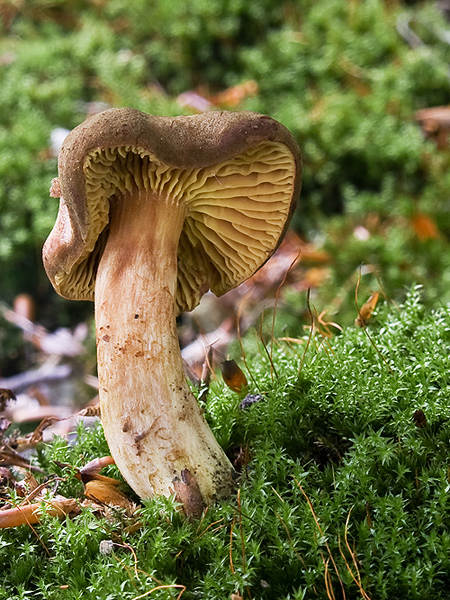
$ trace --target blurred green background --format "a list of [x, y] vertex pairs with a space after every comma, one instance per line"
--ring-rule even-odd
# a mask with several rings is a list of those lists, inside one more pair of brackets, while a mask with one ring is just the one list
[[[416, 110], [450, 103], [450, 28], [445, 2], [405, 2], [398, 0], [261, 0], [252, 3], [247, 0], [133, 0], [8, 0], [0, 2], [0, 300], [10, 305], [17, 293], [30, 293], [37, 305], [37, 320], [50, 328], [71, 326], [93, 314], [90, 304], [63, 301], [53, 292], [41, 265], [41, 247], [55, 220], [59, 201], [49, 197], [50, 180], [57, 174], [57, 138], [96, 111], [113, 106], [131, 106], [150, 113], [172, 115], [193, 113], [203, 108], [248, 109], [266, 113], [285, 124], [298, 139], [304, 157], [304, 180], [301, 200], [292, 225], [295, 231], [331, 257], [326, 271], [316, 284], [316, 301], [321, 310], [333, 307], [342, 326], [354, 320], [353, 296], [360, 264], [371, 265], [361, 283], [362, 295], [379, 288], [389, 298], [399, 302], [413, 283], [423, 284], [425, 303], [432, 305], [450, 301], [450, 168], [450, 153], [444, 124], [432, 122], [425, 135], [416, 117]], [[0, 371], [5, 375], [18, 368], [11, 358], [16, 335], [4, 321], [0, 321]], [[291, 294], [287, 301], [304, 311], [305, 295]]]

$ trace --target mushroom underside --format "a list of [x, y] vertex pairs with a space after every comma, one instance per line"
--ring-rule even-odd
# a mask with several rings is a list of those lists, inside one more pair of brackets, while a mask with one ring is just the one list
[[68, 273], [67, 267], [56, 275], [55, 282], [61, 295], [82, 300], [93, 300], [96, 274], [107, 238], [111, 201], [120, 201], [135, 189], [158, 194], [161, 202], [168, 201], [167, 210], [176, 205], [184, 204], [185, 217], [178, 248], [178, 283], [176, 295], [176, 309], [178, 313], [195, 307], [209, 288], [218, 296], [236, 286], [253, 274], [271, 255], [284, 231], [290, 212], [296, 173], [295, 159], [287, 146], [280, 142], [265, 141], [241, 154], [215, 165], [199, 168], [183, 168], [165, 165], [147, 150], [130, 146], [104, 149], [96, 148], [87, 154], [84, 165], [85, 187], [89, 223], [85, 236], [83, 251]]

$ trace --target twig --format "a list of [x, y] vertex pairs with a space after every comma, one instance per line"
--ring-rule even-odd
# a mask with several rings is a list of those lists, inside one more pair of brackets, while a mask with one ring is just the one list
[[[294, 480], [305, 498], [307, 502], [319, 532], [323, 539], [323, 531], [321, 527], [317, 516], [314, 510], [314, 508], [310, 499], [299, 482], [294, 477]], [[325, 541], [325, 546], [326, 548], [341, 586], [343, 600], [346, 600], [346, 596], [344, 587], [343, 582], [340, 576], [338, 568], [330, 549], [328, 542]], [[327, 587], [327, 579], [325, 579], [326, 585]], [[326, 576], [327, 574], [327, 568], [326, 570]]]
[[277, 288], [275, 296], [275, 301], [273, 311], [272, 327], [271, 344], [271, 348], [270, 352], [271, 358], [271, 363], [272, 365], [274, 336], [275, 322], [277, 309], [279, 297], [281, 289], [285, 283], [288, 275], [294, 266], [297, 261], [299, 260], [303, 250], [300, 250], [296, 257], [292, 261], [288, 268], [287, 268], [285, 272], [282, 280]]
[[240, 497], [240, 487], [237, 492], [238, 516], [239, 514], [239, 523], [241, 535], [242, 552], [243, 568], [243, 572], [245, 575], [246, 571], [246, 563], [245, 544], [243, 528], [242, 521], [241, 502]]
[[312, 338], [314, 326], [314, 320], [312, 311], [310, 305], [310, 288], [308, 288], [306, 302], [307, 308], [310, 318], [311, 322], [310, 331], [306, 345], [303, 354], [298, 371], [299, 375], [302, 370], [306, 356], [306, 354], [310, 344]]
[[328, 566], [330, 561], [330, 556], [326, 561], [323, 553], [320, 553], [323, 563], [324, 563], [325, 575], [324, 574], [326, 592], [329, 599], [330, 600], [336, 600], [336, 599], [332, 585], [330, 573], [329, 568]]
[[365, 322], [361, 314], [361, 311], [359, 307], [358, 300], [358, 293], [361, 277], [361, 269], [360, 267], [358, 278], [355, 289], [355, 303], [361, 323], [361, 326], [365, 334], [373, 347], [383, 362], [387, 367], [390, 373], [390, 374], [394, 374], [389, 364], [381, 352], [368, 332]]
[[47, 360], [42, 366], [37, 369], [28, 371], [8, 378], [0, 379], [0, 388], [7, 388], [16, 393], [18, 393], [34, 385], [41, 383], [50, 383], [54, 381], [60, 381], [68, 378], [73, 374], [73, 369], [69, 364], [57, 365], [54, 360]]
[[[23, 506], [18, 506], [6, 510], [0, 511], [0, 528], [8, 528], [15, 527], [26, 524], [30, 525], [39, 523], [41, 519], [40, 510], [42, 506], [42, 502], [31, 504]], [[47, 514], [61, 518], [73, 511], [78, 506], [78, 502], [74, 499], [65, 499], [47, 501]]]
[[264, 312], [262, 312], [260, 321], [259, 336], [260, 339], [267, 356], [271, 365], [271, 378], [273, 382], [273, 374], [275, 373], [276, 378], [279, 379], [279, 376], [277, 371], [274, 365], [271, 354], [268, 350], [268, 349], [264, 341], [263, 336], [262, 328], [264, 317]]
[[229, 553], [230, 569], [232, 574], [235, 575], [235, 571], [233, 562], [232, 549], [233, 531], [236, 520], [234, 515], [230, 530], [230, 538]]
[[344, 535], [345, 544], [350, 555], [354, 566], [356, 571], [356, 576], [353, 571], [341, 547], [340, 540], [339, 543], [339, 549], [342, 557], [345, 563], [347, 569], [351, 576], [353, 580], [356, 584], [364, 600], [372, 600], [365, 591], [362, 586], [362, 584], [358, 564], [356, 560], [355, 553], [350, 546], [348, 539], [348, 526], [351, 514], [353, 507], [352, 507], [349, 512], [346, 519]]
[[142, 598], [146, 597], [153, 593], [155, 591], [163, 589], [170, 589], [172, 588], [181, 589], [180, 593], [178, 595], [176, 600], [179, 600], [184, 592], [186, 591], [186, 586], [179, 584], [168, 584], [166, 585], [160, 585], [156, 587], [153, 588], [147, 592], [141, 595], [134, 597], [133, 600], [138, 600]]
[[238, 342], [239, 344], [243, 361], [248, 373], [256, 387], [259, 391], [259, 386], [249, 367], [247, 363], [246, 356], [242, 341], [241, 330], [241, 319], [244, 308], [246, 303], [252, 294], [252, 290], [249, 290], [245, 295], [239, 305], [236, 317], [236, 326]]

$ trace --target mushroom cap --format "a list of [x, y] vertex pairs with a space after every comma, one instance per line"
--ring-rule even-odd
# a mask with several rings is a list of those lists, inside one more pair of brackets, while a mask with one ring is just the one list
[[192, 116], [170, 117], [151, 116], [131, 108], [118, 108], [105, 111], [92, 116], [68, 134], [60, 151], [58, 163], [59, 176], [52, 184], [51, 195], [60, 196], [60, 207], [55, 225], [44, 246], [43, 255], [44, 267], [56, 291], [68, 299], [93, 300], [97, 268], [106, 242], [110, 200], [130, 192], [136, 187], [157, 193], [162, 203], [165, 199], [185, 205], [185, 218], [178, 249], [178, 285], [176, 299], [177, 311], [192, 310], [209, 288], [218, 296], [240, 284], [262, 266], [277, 248], [289, 224], [301, 186], [301, 155], [296, 141], [285, 127], [269, 117], [251, 112], [214, 111]]

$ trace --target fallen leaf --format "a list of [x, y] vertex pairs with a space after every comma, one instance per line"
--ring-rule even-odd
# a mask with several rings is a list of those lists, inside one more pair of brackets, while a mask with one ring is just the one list
[[416, 112], [415, 117], [418, 122], [421, 126], [424, 137], [429, 139], [433, 139], [440, 150], [448, 147], [448, 143], [450, 131], [450, 106], [441, 106], [422, 109]]
[[425, 241], [431, 239], [438, 239], [441, 235], [439, 230], [434, 220], [429, 215], [418, 213], [412, 219], [412, 223], [414, 231], [416, 235], [420, 241]]
[[6, 443], [0, 446], [0, 465], [5, 465], [21, 467], [29, 469], [32, 469], [36, 471], [43, 472], [41, 468], [30, 464], [28, 460], [24, 458], [17, 452]]
[[302, 280], [302, 284], [310, 288], [316, 288], [320, 286], [329, 276], [330, 272], [329, 268], [325, 267], [313, 267], [305, 270], [304, 276]]
[[355, 320], [355, 325], [360, 327], [364, 327], [368, 320], [370, 319], [378, 301], [379, 296], [379, 292], [374, 292], [365, 303], [364, 303], [359, 311], [358, 317]]
[[198, 518], [202, 513], [205, 506], [204, 503], [203, 498], [195, 478], [187, 468], [181, 471], [181, 478], [176, 476], [172, 482], [176, 495], [176, 500], [182, 504], [185, 513], [188, 518]]
[[96, 479], [86, 482], [84, 493], [88, 499], [100, 504], [116, 507], [123, 508], [131, 515], [133, 505], [126, 495], [116, 488], [114, 484]]
[[95, 405], [91, 405], [86, 407], [78, 412], [78, 416], [87, 417], [101, 417], [100, 403]]
[[[107, 466], [115, 464], [113, 457], [109, 455], [94, 459], [90, 461], [79, 470], [79, 472], [83, 481], [83, 476], [89, 475], [90, 477], [97, 476], [100, 470]], [[107, 478], [111, 481], [114, 481], [120, 483], [119, 481], [111, 478]]]
[[248, 383], [246, 378], [243, 372], [234, 360], [226, 360], [222, 362], [222, 375], [223, 379], [226, 384], [231, 390], [235, 392], [240, 393], [244, 391], [248, 388]]
[[413, 416], [413, 420], [416, 425], [418, 428], [422, 428], [426, 427], [427, 423], [427, 420], [424, 412], [422, 409], [418, 409], [414, 412]]
[[43, 440], [43, 434], [45, 430], [61, 420], [59, 417], [54, 416], [50, 416], [43, 419], [32, 433], [17, 438], [16, 442], [19, 447], [34, 447]]
[[216, 106], [224, 108], [234, 108], [243, 102], [247, 98], [257, 95], [258, 91], [258, 86], [257, 82], [253, 80], [249, 80], [235, 86], [226, 89], [216, 94], [209, 99]]

